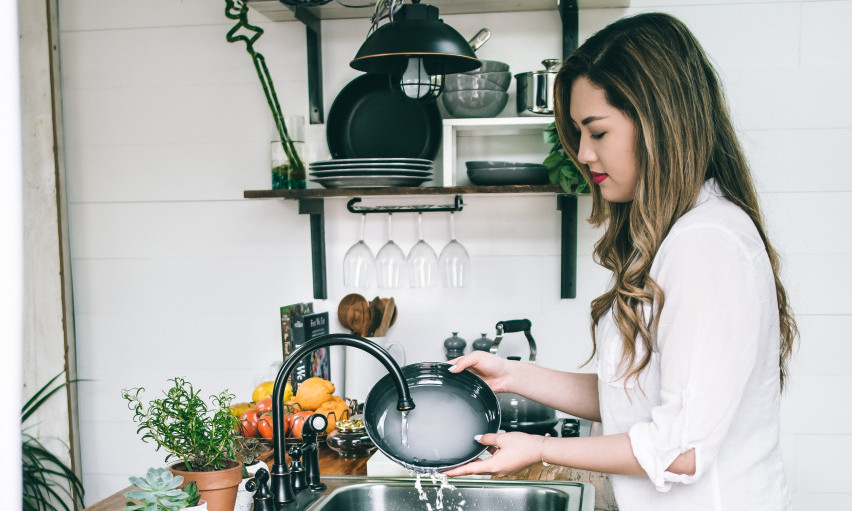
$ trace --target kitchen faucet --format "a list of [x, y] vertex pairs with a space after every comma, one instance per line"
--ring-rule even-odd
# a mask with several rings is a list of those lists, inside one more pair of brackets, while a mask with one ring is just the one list
[[[276, 376], [272, 396], [273, 434], [274, 461], [270, 478], [270, 487], [274, 504], [279, 505], [293, 501], [295, 497], [292, 475], [286, 463], [286, 448], [284, 410], [283, 399], [285, 386], [290, 374], [296, 365], [303, 357], [320, 348], [337, 345], [355, 347], [372, 355], [380, 361], [392, 376], [398, 395], [397, 409], [401, 411], [414, 409], [415, 405], [411, 398], [406, 380], [394, 359], [381, 347], [373, 341], [351, 334], [330, 334], [311, 339], [293, 351], [286, 360]], [[320, 484], [316, 449], [303, 449], [303, 462], [308, 472], [308, 487], [314, 490], [320, 490], [324, 485]], [[310, 426], [306, 422], [305, 430]], [[312, 441], [316, 444], [316, 436]]]

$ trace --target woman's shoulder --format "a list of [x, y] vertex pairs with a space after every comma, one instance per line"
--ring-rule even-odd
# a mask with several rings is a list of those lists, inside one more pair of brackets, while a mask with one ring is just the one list
[[765, 250], [763, 242], [753, 222], [746, 212], [716, 191], [706, 194], [702, 189], [702, 194], [694, 207], [676, 221], [662, 245], [705, 244], [709, 243], [718, 244], [734, 244], [748, 254]]

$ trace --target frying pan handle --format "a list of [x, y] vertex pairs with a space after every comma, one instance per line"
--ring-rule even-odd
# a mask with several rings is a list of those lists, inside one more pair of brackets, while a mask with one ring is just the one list
[[521, 319], [517, 320], [500, 321], [496, 325], [497, 334], [489, 351], [493, 354], [497, 354], [504, 333], [523, 332], [528, 342], [530, 352], [529, 357], [529, 363], [536, 363], [537, 348], [535, 341], [530, 333], [531, 327], [531, 322], [527, 319]]
[[478, 50], [482, 45], [490, 39], [491, 35], [491, 31], [487, 28], [483, 28], [472, 37], [468, 42], [471, 48], [474, 52]]

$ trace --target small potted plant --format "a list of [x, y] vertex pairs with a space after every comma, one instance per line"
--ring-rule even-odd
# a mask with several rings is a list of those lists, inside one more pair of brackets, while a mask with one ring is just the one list
[[551, 123], [544, 129], [544, 142], [551, 145], [550, 152], [542, 163], [548, 168], [549, 174], [549, 180], [554, 184], [559, 184], [566, 193], [586, 194], [590, 192], [589, 185], [582, 176], [573, 161], [569, 158], [565, 152], [558, 135], [555, 123]]
[[185, 379], [177, 377], [169, 380], [173, 385], [164, 392], [164, 397], [151, 400], [147, 406], [140, 400], [145, 388], [124, 389], [121, 394], [134, 414], [133, 420], [138, 424], [137, 432], [142, 434], [142, 441], [156, 443], [156, 450], [162, 448], [168, 451], [164, 461], [180, 460], [168, 467], [174, 475], [182, 477], [185, 484], [194, 481], [197, 485], [202, 499], [206, 501], [209, 511], [233, 511], [238, 487], [242, 478], [242, 464], [236, 460], [235, 443], [238, 422], [228, 407], [235, 396], [225, 391], [210, 397], [209, 404], [200, 395], [201, 391], [196, 389]]
[[236, 445], [237, 455], [243, 466], [242, 479], [238, 489], [235, 511], [251, 511], [253, 503], [253, 492], [246, 489], [246, 482], [255, 475], [256, 471], [260, 468], [268, 468], [267, 464], [260, 460], [261, 455], [268, 449], [265, 443], [259, 438], [238, 436]]
[[130, 482], [138, 489], [128, 491], [123, 495], [131, 501], [126, 502], [125, 511], [204, 511], [208, 509], [205, 501], [201, 500], [195, 483], [191, 482], [181, 488], [183, 477], [174, 475], [169, 471], [163, 468], [149, 468], [145, 477], [129, 477]]

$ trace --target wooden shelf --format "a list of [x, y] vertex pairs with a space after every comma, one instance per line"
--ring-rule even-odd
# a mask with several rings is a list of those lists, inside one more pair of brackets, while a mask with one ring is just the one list
[[[556, 10], [557, 3], [553, 0], [428, 0], [429, 4], [438, 7], [442, 15], [525, 11]], [[318, 7], [299, 7], [308, 11], [315, 17], [321, 20], [328, 19], [343, 19], [370, 18], [373, 12], [373, 7], [355, 8], [344, 7], [337, 2], [332, 2]], [[278, 0], [248, 0], [246, 4], [272, 21], [293, 21], [297, 19], [292, 9]], [[629, 0], [578, 0], [578, 9], [589, 9], [629, 7]], [[362, 0], [347, 0], [346, 4], [374, 6], [374, 2]]]
[[244, 190], [244, 198], [275, 198], [294, 199], [367, 196], [434, 195], [485, 194], [498, 194], [539, 193], [561, 194], [565, 193], [559, 185], [549, 184], [545, 185], [517, 185], [495, 186], [461, 186], [439, 187], [392, 187], [370, 188], [353, 188], [285, 190]]

